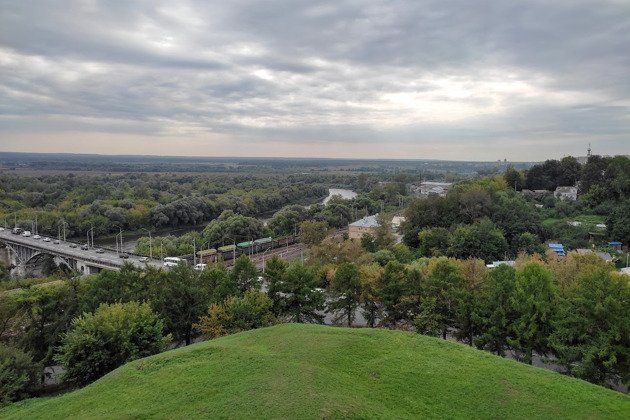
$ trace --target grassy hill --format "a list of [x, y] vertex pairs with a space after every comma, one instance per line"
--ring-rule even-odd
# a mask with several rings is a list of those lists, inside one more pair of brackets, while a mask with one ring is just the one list
[[375, 419], [432, 418], [534, 419], [567, 418], [609, 419], [630, 417], [630, 397], [591, 384], [494, 356], [459, 344], [403, 332], [371, 329], [348, 329], [312, 325], [284, 324], [275, 327], [247, 332], [178, 349], [127, 364], [85, 388], [56, 397], [25, 401], [0, 410], [0, 419], [111, 419], [152, 418], [176, 419], [195, 418], [274, 419], [369, 418]]

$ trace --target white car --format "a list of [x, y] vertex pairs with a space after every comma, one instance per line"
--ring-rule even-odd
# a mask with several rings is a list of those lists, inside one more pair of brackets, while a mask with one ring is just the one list
[[33, 236], [33, 239], [41, 239], [41, 236], [37, 234]]
[[51, 241], [50, 238], [46, 237], [44, 237], [43, 240], [45, 242], [49, 242]]
[[2, 227], [0, 227], [0, 231], [4, 231], [5, 229]]

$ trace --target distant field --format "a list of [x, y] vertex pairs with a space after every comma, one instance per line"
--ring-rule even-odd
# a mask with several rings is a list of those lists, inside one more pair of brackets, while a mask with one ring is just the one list
[[194, 418], [273, 419], [402, 419], [435, 418], [486, 419], [627, 419], [630, 412], [629, 396], [555, 373], [505, 359], [456, 343], [405, 332], [369, 329], [347, 329], [313, 325], [286, 324], [275, 327], [251, 331], [178, 349], [127, 364], [86, 388], [56, 397], [25, 401], [0, 410], [2, 419], [126, 419], [139, 418], [172, 419]]

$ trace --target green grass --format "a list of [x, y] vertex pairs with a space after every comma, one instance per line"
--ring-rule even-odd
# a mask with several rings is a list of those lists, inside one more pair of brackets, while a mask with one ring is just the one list
[[285, 324], [274, 327], [251, 331], [171, 351], [127, 364], [85, 388], [56, 397], [28, 400], [0, 410], [0, 419], [185, 419], [189, 418], [238, 419], [325, 419], [346, 418], [377, 419], [457, 418], [468, 419], [549, 419], [553, 418], [624, 419], [630, 416], [630, 400], [629, 396], [555, 373], [504, 359], [455, 343], [404, 332], [368, 329], [347, 329], [313, 325]]

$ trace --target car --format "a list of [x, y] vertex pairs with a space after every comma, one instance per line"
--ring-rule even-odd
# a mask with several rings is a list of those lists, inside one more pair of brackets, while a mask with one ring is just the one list
[[89, 250], [89, 246], [85, 244], [83, 245], [81, 245], [81, 249], [84, 250]]
[[54, 240], [53, 243], [56, 244], [60, 244], [60, 242], [57, 238], [57, 240]]
[[121, 253], [120, 255], [119, 253], [119, 258], [126, 259], [130, 258], [129, 257], [129, 254], [125, 253]]
[[41, 236], [37, 234], [33, 236], [33, 239], [41, 239]]
[[149, 261], [149, 257], [143, 256], [144, 257], [140, 257], [139, 260], [141, 262], [147, 262]]
[[0, 231], [4, 231], [5, 229], [2, 227], [0, 227]]
[[29, 231], [23, 231], [22, 234], [22, 236], [26, 237], [30, 237], [31, 236], [31, 232]]
[[94, 251], [97, 253], [101, 254], [105, 252], [102, 248], [98, 248]]
[[50, 238], [46, 237], [44, 237], [43, 240], [45, 242], [49, 242], [51, 241]]
[[69, 245], [70, 248], [77, 248], [77, 244], [71, 243]]

